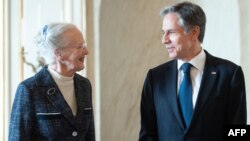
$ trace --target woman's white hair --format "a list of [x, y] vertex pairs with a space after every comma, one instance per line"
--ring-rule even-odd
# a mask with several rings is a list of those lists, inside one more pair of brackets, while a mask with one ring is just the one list
[[68, 38], [64, 38], [64, 32], [65, 32], [70, 29], [77, 29], [77, 28], [74, 24], [66, 23], [50, 23], [52, 24], [45, 25], [39, 32], [35, 37], [35, 43], [38, 48], [38, 54], [40, 58], [41, 56], [43, 61], [44, 60], [46, 64], [54, 64], [55, 62], [55, 57], [54, 53], [55, 49], [59, 48], [63, 48], [67, 46], [69, 43], [70, 42], [66, 39]]

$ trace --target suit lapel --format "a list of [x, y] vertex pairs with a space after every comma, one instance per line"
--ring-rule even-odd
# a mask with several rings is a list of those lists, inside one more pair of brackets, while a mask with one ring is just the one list
[[200, 87], [200, 89], [198, 95], [197, 102], [195, 108], [193, 117], [191, 123], [195, 121], [195, 118], [197, 118], [200, 112], [204, 106], [207, 100], [210, 95], [212, 89], [215, 83], [216, 78], [219, 76], [219, 72], [216, 67], [216, 62], [213, 61], [213, 56], [212, 56], [206, 52], [206, 60], [205, 64], [204, 69], [202, 80]]
[[[65, 100], [61, 92], [58, 88], [57, 85], [53, 84], [49, 87], [47, 87], [47, 93], [46, 95], [49, 101], [60, 111], [63, 116], [71, 122], [75, 121], [74, 120], [74, 117], [71, 110], [69, 106]], [[56, 92], [52, 93], [50, 92], [54, 91]]]
[[[168, 102], [166, 102], [170, 104], [172, 111], [173, 109], [174, 114], [180, 125], [184, 128], [184, 124], [182, 119], [182, 115], [181, 115], [178, 103], [177, 92], [177, 82], [178, 74], [177, 65], [177, 61], [175, 61], [171, 64], [172, 65], [167, 68], [165, 81], [167, 83], [162, 83], [167, 85], [163, 87], [166, 89], [164, 91], [165, 95], [167, 98]], [[173, 80], [171, 81], [166, 81], [167, 80]]]
[[74, 78], [75, 88], [76, 97], [77, 101], [77, 105], [78, 109], [77, 110], [76, 121], [77, 123], [81, 123], [83, 119], [81, 118], [84, 117], [85, 111], [88, 111], [93, 110], [92, 107], [91, 100], [91, 96], [90, 98], [91, 94], [90, 95], [91, 91], [90, 85], [81, 79], [76, 75]]
[[46, 66], [37, 74], [36, 79], [36, 84], [37, 82], [39, 86], [43, 86], [45, 89], [45, 94], [47, 98], [50, 102], [51, 104], [55, 106], [58, 110], [68, 121], [70, 123], [75, 126], [77, 126], [77, 124], [75, 122], [75, 117], [74, 117], [72, 112], [69, 106], [65, 100], [61, 92], [50, 74], [47, 69], [47, 66]]

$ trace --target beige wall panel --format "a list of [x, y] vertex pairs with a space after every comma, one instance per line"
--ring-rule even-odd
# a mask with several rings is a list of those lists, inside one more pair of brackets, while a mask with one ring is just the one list
[[162, 44], [161, 46], [161, 19], [159, 15], [159, 10], [165, 1], [152, 1], [116, 0], [107, 0], [102, 1], [100, 17], [100, 52], [101, 102], [101, 141], [132, 141], [138, 139], [140, 122], [139, 108], [142, 86], [148, 69], [153, 67], [168, 60], [168, 56], [166, 50]]

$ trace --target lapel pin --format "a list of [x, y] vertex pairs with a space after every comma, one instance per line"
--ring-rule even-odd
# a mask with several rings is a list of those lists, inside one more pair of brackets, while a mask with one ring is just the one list
[[51, 87], [53, 88], [50, 88], [47, 92], [48, 95], [53, 95], [55, 92], [55, 88]]

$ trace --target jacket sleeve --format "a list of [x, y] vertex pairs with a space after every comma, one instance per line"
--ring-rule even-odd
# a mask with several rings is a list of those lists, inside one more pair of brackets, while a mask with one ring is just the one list
[[[91, 121], [90, 119], [91, 124], [90, 122], [90, 127], [86, 135], [86, 141], [95, 141], [95, 131], [94, 116], [93, 111], [92, 109]], [[92, 91], [91, 84], [88, 79], [88, 82], [90, 90], [90, 99], [91, 105], [93, 108], [92, 99]]]
[[228, 102], [227, 119], [227, 124], [246, 124], [247, 120], [247, 114], [246, 101], [246, 97], [245, 84], [243, 72], [241, 68], [242, 67], [237, 67], [232, 77], [231, 84], [231, 88], [230, 93], [228, 98]]
[[32, 107], [31, 104], [32, 100], [31, 100], [29, 92], [26, 86], [21, 84], [20, 84], [17, 89], [15, 96], [14, 102], [13, 103], [10, 121], [9, 130], [9, 141], [30, 141], [30, 137], [32, 128], [32, 125], [33, 121], [31, 121], [31, 112], [32, 114], [31, 107]]
[[154, 102], [152, 78], [151, 71], [149, 71], [145, 80], [142, 92], [141, 99], [140, 111], [141, 113], [141, 127], [139, 135], [139, 141], [158, 141], [158, 137], [157, 126], [155, 109]]
[[92, 117], [90, 121], [91, 123], [90, 122], [90, 127], [86, 135], [86, 141], [95, 141], [95, 131], [94, 118], [93, 114], [92, 112]]

